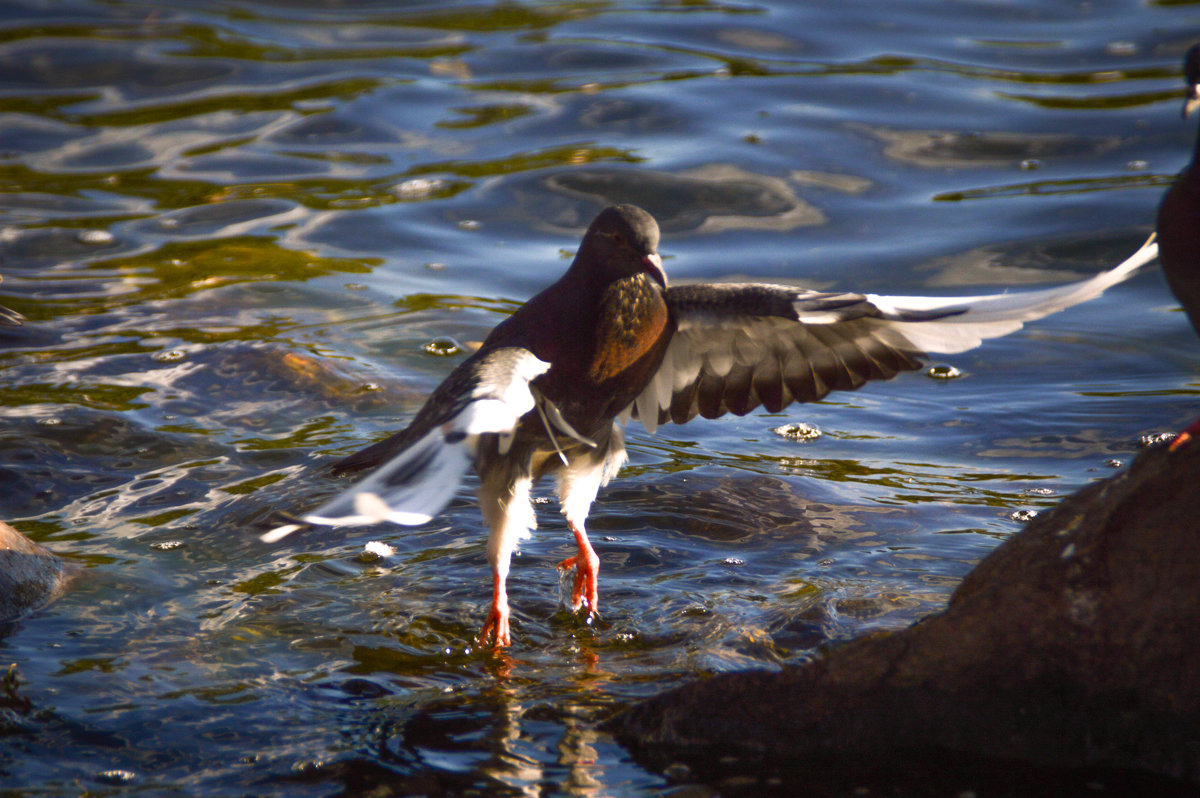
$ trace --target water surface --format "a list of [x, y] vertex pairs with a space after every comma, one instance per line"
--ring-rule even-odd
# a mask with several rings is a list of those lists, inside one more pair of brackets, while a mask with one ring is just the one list
[[[573, 546], [553, 503], [538, 504], [541, 529], [513, 563], [514, 647], [499, 656], [474, 650], [489, 593], [482, 524], [468, 483], [446, 513], [422, 528], [307, 533], [270, 548], [256, 539], [273, 510], [303, 511], [338, 489], [322, 465], [404, 425], [461, 351], [565, 268], [586, 222], [608, 202], [637, 202], [659, 217], [672, 279], [754, 277], [881, 293], [979, 293], [1080, 279], [1123, 260], [1150, 232], [1159, 196], [1190, 153], [1195, 127], [1180, 121], [1179, 59], [1198, 29], [1195, 3], [893, 2], [188, 3], [79, 2], [0, 4], [0, 302], [29, 318], [25, 328], [0, 328], [0, 516], [78, 565], [80, 575], [64, 599], [1, 633], [0, 664], [16, 662], [32, 712], [1, 715], [0, 784], [17, 796], [140, 789], [147, 794], [332, 794], [663, 795], [689, 776], [644, 770], [596, 726], [615, 706], [708, 673], [802, 662], [824, 646], [936, 612], [972, 564], [1061, 497], [1129, 462], [1145, 435], [1183, 427], [1197, 415], [1197, 341], [1154, 268], [1094, 301], [968, 353], [935, 360], [962, 373], [950, 381], [915, 373], [783, 412], [629, 432], [630, 464], [594, 506], [591, 529], [602, 559], [601, 616], [590, 625], [566, 612], [554, 566]], [[791, 441], [772, 430], [803, 421], [823, 431], [814, 442]], [[386, 562], [362, 556], [371, 538], [396, 548]]]

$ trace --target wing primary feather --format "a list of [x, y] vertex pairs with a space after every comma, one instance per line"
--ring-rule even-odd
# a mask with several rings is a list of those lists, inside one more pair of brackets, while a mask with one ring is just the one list
[[664, 422], [684, 423], [698, 415], [711, 419], [729, 412], [741, 415], [761, 405], [774, 412], [795, 400], [817, 401], [833, 390], [854, 389], [870, 380], [889, 378], [903, 371], [920, 368], [920, 354], [962, 352], [980, 345], [983, 340], [1015, 332], [1026, 323], [1090, 299], [1133, 275], [1158, 255], [1153, 235], [1139, 250], [1114, 268], [1084, 280], [1047, 289], [965, 297], [903, 297], [811, 291], [788, 286], [751, 283], [672, 284], [665, 297], [676, 318], [676, 329], [658, 370], [631, 405], [649, 432]]
[[[536, 406], [549, 432], [552, 425], [575, 440], [595, 446], [571, 427], [551, 403], [537, 401], [531, 381], [548, 369], [550, 365], [523, 348], [509, 347], [478, 353], [461, 364], [434, 393], [406, 430], [342, 462], [355, 469], [385, 457], [372, 472], [301, 519], [306, 525], [355, 526], [388, 521], [403, 525], [425, 524], [453, 499], [460, 481], [474, 462], [480, 436], [493, 433], [509, 445], [519, 421]], [[274, 528], [260, 537], [265, 542], [274, 542], [302, 527], [294, 523]], [[550, 419], [543, 414], [543, 403], [550, 409]]]

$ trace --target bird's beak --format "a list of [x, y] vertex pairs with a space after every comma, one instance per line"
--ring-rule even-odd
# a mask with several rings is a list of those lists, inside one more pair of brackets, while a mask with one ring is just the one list
[[1193, 84], [1189, 86], [1188, 93], [1182, 112], [1184, 120], [1194, 111], [1200, 107], [1200, 84]]
[[642, 261], [647, 272], [665, 289], [667, 285], [667, 278], [662, 265], [662, 257], [657, 253], [650, 253], [642, 257]]

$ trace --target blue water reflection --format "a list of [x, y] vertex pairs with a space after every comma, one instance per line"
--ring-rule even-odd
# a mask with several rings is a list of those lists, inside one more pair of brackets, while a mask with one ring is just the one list
[[[80, 566], [71, 591], [39, 615], [0, 630], [0, 652], [17, 666], [33, 711], [1, 713], [0, 783], [15, 795], [67, 795], [131, 785], [154, 794], [664, 794], [671, 779], [636, 766], [596, 725], [616, 705], [716, 670], [778, 667], [870, 630], [899, 628], [942, 606], [962, 575], [1032, 514], [1134, 457], [1142, 435], [1183, 427], [1196, 416], [1198, 342], [1154, 269], [1093, 302], [944, 362], [963, 376], [940, 380], [915, 373], [784, 412], [630, 433], [631, 464], [595, 505], [591, 525], [603, 563], [602, 616], [590, 625], [566, 612], [554, 566], [571, 548], [554, 504], [538, 504], [542, 529], [513, 563], [514, 649], [500, 656], [476, 652], [472, 638], [488, 595], [483, 532], [469, 484], [442, 517], [422, 528], [308, 533], [274, 549], [256, 540], [273, 509], [303, 510], [338, 489], [319, 466], [403, 425], [456, 360], [443, 349], [472, 341], [565, 269], [585, 223], [610, 201], [639, 202], [662, 221], [666, 267], [674, 280], [748, 276], [883, 293], [974, 293], [1072, 280], [1119, 262], [1147, 236], [1162, 188], [1191, 152], [1194, 128], [1178, 121], [1179, 57], [1194, 38], [1191, 4], [666, 2], [408, 3], [74, 3], [0, 3], [0, 303], [27, 316], [25, 327], [0, 327], [0, 517]], [[824, 432], [816, 441], [787, 440], [771, 430], [801, 420]], [[386, 561], [361, 554], [373, 537], [396, 549]]]

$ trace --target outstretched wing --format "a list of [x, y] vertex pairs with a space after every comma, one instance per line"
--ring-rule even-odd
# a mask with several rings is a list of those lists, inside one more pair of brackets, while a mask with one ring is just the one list
[[983, 340], [1008, 334], [1037, 319], [1087, 300], [1133, 275], [1138, 269], [1158, 255], [1152, 236], [1135, 254], [1115, 268], [1079, 282], [1048, 289], [969, 297], [891, 297], [868, 294], [814, 292], [785, 286], [753, 283], [670, 286], [665, 297], [677, 321], [677, 330], [654, 377], [628, 410], [652, 432], [662, 422], [684, 423], [698, 415], [712, 419], [727, 413], [743, 415], [761, 405], [773, 413], [796, 401], [814, 401], [834, 390], [857, 388], [869, 380], [889, 378], [902, 371], [919, 368], [918, 354], [959, 352], [978, 346]]
[[[351, 526], [390, 521], [406, 526], [427, 522], [453, 498], [460, 480], [473, 462], [479, 436], [486, 433], [499, 433], [502, 450], [523, 416], [535, 408], [535, 395], [530, 383], [551, 366], [521, 347], [507, 347], [479, 352], [458, 366], [430, 397], [408, 428], [343, 460], [333, 467], [339, 471], [354, 471], [379, 465], [372, 473], [301, 519], [308, 524]], [[290, 523], [265, 533], [261, 540], [273, 543], [301, 527]]]

